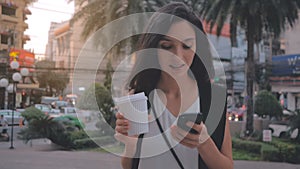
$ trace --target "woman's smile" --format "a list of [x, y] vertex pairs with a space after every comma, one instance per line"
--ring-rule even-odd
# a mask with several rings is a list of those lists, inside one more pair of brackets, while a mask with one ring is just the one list
[[184, 64], [170, 64], [169, 66], [173, 69], [180, 69], [184, 67], [186, 65]]

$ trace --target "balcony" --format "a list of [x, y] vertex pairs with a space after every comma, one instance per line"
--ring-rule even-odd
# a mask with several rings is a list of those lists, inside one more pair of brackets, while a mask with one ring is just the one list
[[18, 23], [18, 18], [15, 16], [2, 15], [4, 14], [1, 15], [2, 21], [4, 21], [14, 23]]

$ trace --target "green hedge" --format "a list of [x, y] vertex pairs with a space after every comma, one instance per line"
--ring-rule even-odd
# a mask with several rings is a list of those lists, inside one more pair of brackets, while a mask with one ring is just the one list
[[266, 161], [272, 161], [279, 162], [283, 161], [281, 159], [281, 155], [278, 148], [275, 147], [271, 145], [265, 144], [263, 144], [261, 151], [261, 160]]
[[283, 162], [296, 163], [300, 164], [300, 147], [299, 143], [298, 145], [286, 142], [283, 142], [278, 140], [274, 140], [270, 143], [274, 146], [278, 148], [281, 158]]
[[300, 145], [292, 142], [285, 142], [281, 140], [275, 139], [271, 140], [273, 141], [269, 143], [250, 141], [244, 140], [236, 138], [232, 138], [232, 145], [234, 149], [241, 150], [245, 153], [253, 154], [257, 154], [260, 155], [260, 159], [264, 161], [287, 162], [290, 163], [300, 164]]
[[257, 142], [250, 141], [244, 140], [233, 138], [232, 140], [232, 144], [233, 148], [243, 150], [251, 153], [258, 154], [258, 155], [261, 154], [261, 147], [262, 147], [261, 143]]
[[73, 142], [74, 148], [75, 149], [91, 148], [95, 148], [99, 146], [92, 140], [93, 139], [87, 138], [85, 139], [80, 139], [76, 140]]

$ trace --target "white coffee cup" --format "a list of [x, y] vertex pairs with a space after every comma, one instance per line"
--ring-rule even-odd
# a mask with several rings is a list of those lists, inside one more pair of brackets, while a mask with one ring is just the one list
[[123, 113], [125, 118], [129, 120], [129, 126], [128, 134], [129, 136], [143, 134], [141, 133], [146, 133], [149, 131], [148, 118], [147, 98], [144, 93], [143, 91], [142, 93], [138, 93], [133, 95], [124, 96], [119, 98], [115, 98], [114, 100], [120, 112]]

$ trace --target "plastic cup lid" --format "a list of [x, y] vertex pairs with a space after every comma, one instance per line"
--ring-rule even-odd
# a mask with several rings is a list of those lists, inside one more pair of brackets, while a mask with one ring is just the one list
[[138, 93], [133, 95], [124, 96], [119, 98], [116, 98], [114, 99], [116, 103], [120, 103], [118, 104], [125, 102], [132, 101], [143, 100], [147, 100], [147, 98], [144, 93], [145, 92], [140, 92], [142, 93]]

